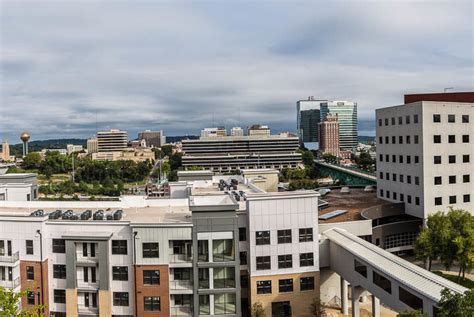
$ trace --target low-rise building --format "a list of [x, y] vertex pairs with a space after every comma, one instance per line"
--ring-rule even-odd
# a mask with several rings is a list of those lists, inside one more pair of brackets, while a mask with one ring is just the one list
[[10, 174], [4, 174], [0, 175], [0, 201], [30, 201], [38, 199], [38, 194], [37, 175], [33, 173], [12, 173]]
[[257, 124], [249, 127], [248, 127], [247, 131], [247, 135], [250, 136], [271, 136], [270, 129], [267, 125], [263, 125]]

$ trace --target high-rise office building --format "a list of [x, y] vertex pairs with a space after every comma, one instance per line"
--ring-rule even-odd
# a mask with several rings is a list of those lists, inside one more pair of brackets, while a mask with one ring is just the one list
[[316, 100], [311, 96], [306, 100], [301, 100], [297, 101], [296, 105], [297, 117], [297, 130], [300, 141], [301, 144], [310, 149], [317, 149], [319, 140], [318, 139], [318, 125], [321, 119], [320, 114], [320, 106], [322, 102], [327, 102], [327, 100]]
[[231, 136], [243, 136], [244, 134], [244, 132], [242, 128], [240, 127], [233, 127], [231, 130]]
[[162, 130], [158, 131], [145, 130], [145, 131], [139, 133], [138, 135], [138, 139], [141, 140], [145, 140], [147, 148], [148, 147], [159, 147], [163, 146], [166, 142], [166, 138], [164, 135]]
[[2, 159], [4, 161], [9, 161], [10, 159], [10, 147], [7, 141], [4, 141], [2, 144], [2, 152], [0, 152], [0, 159]]
[[128, 136], [126, 131], [122, 131], [117, 129], [112, 129], [108, 131], [100, 131], [97, 133], [98, 147], [98, 152], [109, 152], [122, 151], [127, 148], [128, 140]]
[[98, 142], [97, 138], [91, 138], [87, 140], [87, 152], [90, 153], [97, 153], [98, 151]]
[[247, 131], [247, 135], [250, 136], [269, 136], [270, 134], [270, 129], [267, 125], [263, 125], [258, 124], [248, 127]]
[[339, 124], [339, 140], [341, 149], [349, 151], [352, 151], [356, 149], [358, 144], [357, 117], [357, 103], [353, 102], [345, 101], [329, 101], [321, 103], [321, 121], [324, 121], [329, 114], [337, 115]]
[[339, 126], [338, 119], [337, 115], [329, 114], [323, 122], [319, 123], [319, 145], [320, 145], [319, 149], [321, 153], [328, 153], [338, 157], [340, 156], [339, 130]]
[[[421, 218], [426, 218], [431, 213], [441, 210], [445, 211], [450, 206], [463, 209], [474, 213], [474, 189], [473, 185], [474, 177], [474, 148], [472, 144], [474, 140], [474, 103], [452, 102], [447, 101], [452, 94], [437, 94], [442, 102], [432, 101], [424, 101], [424, 99], [437, 100], [429, 94], [425, 97], [421, 95], [409, 97], [410, 101], [417, 101], [408, 104], [380, 109], [376, 109], [377, 173], [378, 197], [393, 202], [404, 202], [406, 213]], [[470, 97], [474, 98], [474, 93], [470, 93]]]

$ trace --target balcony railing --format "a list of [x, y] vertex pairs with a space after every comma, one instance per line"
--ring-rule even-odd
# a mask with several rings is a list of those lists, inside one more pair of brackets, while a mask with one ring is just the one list
[[191, 255], [183, 254], [170, 254], [169, 257], [169, 262], [172, 263], [179, 263], [192, 262], [192, 257]]
[[191, 306], [176, 306], [170, 308], [170, 315], [174, 317], [177, 316], [193, 316], [193, 307]]
[[16, 289], [19, 285], [20, 287], [20, 279], [18, 276], [17, 278], [11, 281], [7, 280], [0, 280], [0, 286], [5, 288]]
[[78, 313], [81, 314], [98, 314], [99, 310], [98, 307], [94, 307], [90, 306], [91, 307], [82, 306], [78, 306]]
[[191, 280], [173, 280], [175, 281], [170, 281], [170, 290], [190, 290], [193, 288], [193, 284]]
[[17, 251], [10, 256], [8, 255], [4, 255], [0, 256], [0, 262], [7, 263], [17, 263], [15, 262], [19, 261], [19, 251]]

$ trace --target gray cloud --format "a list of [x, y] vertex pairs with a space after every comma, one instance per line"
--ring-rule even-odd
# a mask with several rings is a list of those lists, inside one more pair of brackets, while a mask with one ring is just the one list
[[295, 130], [295, 101], [313, 94], [318, 98], [353, 100], [358, 102], [362, 131], [370, 133], [375, 108], [402, 103], [404, 93], [434, 91], [442, 91], [444, 87], [454, 87], [458, 90], [472, 90], [474, 86], [473, 1], [391, 2], [356, 1], [334, 2], [284, 2], [184, 3], [121, 1], [77, 1], [73, 2], [19, 1], [5, 1], [1, 3], [0, 58], [1, 71], [0, 122], [0, 138], [17, 139], [21, 130], [29, 130], [34, 139], [54, 137], [87, 137], [93, 135], [97, 129], [116, 127], [126, 129], [132, 137], [141, 129], [163, 129], [169, 135], [198, 133], [200, 128], [214, 124], [230, 126], [265, 122], [275, 130]]

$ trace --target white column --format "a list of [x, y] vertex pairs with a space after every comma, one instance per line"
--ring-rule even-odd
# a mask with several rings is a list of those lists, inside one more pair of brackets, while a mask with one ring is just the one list
[[351, 291], [352, 295], [351, 299], [352, 307], [352, 317], [360, 317], [360, 313], [359, 300], [361, 295], [364, 291], [364, 289], [358, 286], [351, 286]]
[[373, 295], [371, 295], [372, 303], [372, 316], [375, 317], [380, 317], [380, 302], [379, 298], [378, 298]]
[[341, 277], [340, 281], [341, 295], [341, 311], [344, 316], [348, 316], [349, 315], [348, 304], [348, 282], [346, 281]]

